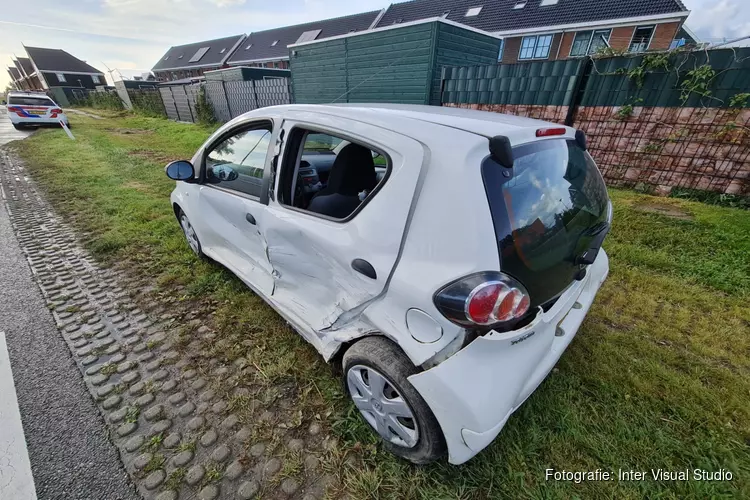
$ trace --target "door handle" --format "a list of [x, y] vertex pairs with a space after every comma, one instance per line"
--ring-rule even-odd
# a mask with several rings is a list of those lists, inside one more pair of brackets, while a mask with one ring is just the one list
[[373, 280], [377, 279], [377, 275], [375, 270], [373, 266], [367, 261], [363, 259], [357, 258], [351, 262], [351, 267], [356, 271]]
[[248, 222], [253, 225], [256, 225], [256, 220], [252, 214], [248, 213], [246, 213], [246, 217], [245, 217], [247, 221]]

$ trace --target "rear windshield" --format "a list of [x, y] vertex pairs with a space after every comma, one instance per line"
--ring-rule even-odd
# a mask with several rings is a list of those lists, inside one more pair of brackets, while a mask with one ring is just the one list
[[49, 98], [43, 97], [14, 96], [8, 96], [7, 105], [17, 105], [40, 106], [47, 106], [45, 107], [56, 106]]
[[531, 296], [532, 305], [541, 305], [559, 295], [573, 280], [579, 268], [575, 263], [576, 258], [586, 250], [595, 235], [607, 218], [608, 196], [604, 182], [592, 158], [573, 140], [555, 140], [540, 141], [514, 148], [513, 176], [509, 179], [503, 176], [503, 167], [493, 161], [484, 161], [483, 174], [498, 242], [502, 270], [518, 279], [525, 285]]

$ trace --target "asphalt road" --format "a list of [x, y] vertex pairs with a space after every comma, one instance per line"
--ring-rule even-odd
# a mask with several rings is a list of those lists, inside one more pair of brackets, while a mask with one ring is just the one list
[[6, 106], [0, 104], [0, 146], [8, 142], [24, 138], [31, 134], [31, 131], [17, 131], [12, 125], [7, 115]]
[[[0, 202], [0, 330], [5, 331], [20, 411], [38, 498], [68, 500], [129, 500], [138, 498], [123, 467], [116, 449], [109, 439], [103, 419], [85, 386], [79, 371], [47, 308], [13, 233], [4, 202]], [[17, 132], [11, 125], [4, 106], [0, 106], [0, 145], [27, 136], [30, 132]]]

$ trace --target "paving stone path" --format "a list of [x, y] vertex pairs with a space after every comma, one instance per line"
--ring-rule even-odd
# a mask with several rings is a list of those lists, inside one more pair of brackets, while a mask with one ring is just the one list
[[[327, 488], [338, 480], [322, 466], [337, 442], [321, 433], [321, 426], [315, 423], [295, 429], [288, 424], [296, 410], [282, 401], [264, 402], [252, 386], [243, 383], [248, 363], [242, 357], [227, 367], [216, 358], [195, 367], [195, 357], [207, 353], [214, 336], [198, 319], [191, 322], [195, 335], [183, 351], [174, 344], [175, 332], [180, 327], [157, 308], [147, 314], [130, 297], [130, 282], [124, 274], [100, 266], [78, 245], [74, 231], [59, 217], [41, 195], [19, 160], [0, 150], [0, 177], [3, 198], [19, 241], [52, 315], [109, 427], [111, 437], [140, 494], [147, 499], [170, 500], [189, 498], [204, 499], [299, 498], [311, 500], [325, 497]], [[252, 408], [253, 419], [242, 421], [230, 411], [238, 400]], [[233, 388], [221, 391], [223, 398], [216, 395], [220, 386]], [[272, 433], [258, 431], [272, 426]]]

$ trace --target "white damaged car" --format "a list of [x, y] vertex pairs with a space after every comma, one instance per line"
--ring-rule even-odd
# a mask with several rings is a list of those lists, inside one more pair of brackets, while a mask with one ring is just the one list
[[583, 132], [537, 120], [484, 112], [425, 106], [352, 104], [348, 105], [294, 105], [260, 108], [230, 121], [211, 136], [190, 161], [173, 162], [166, 167], [167, 176], [178, 181], [170, 203], [193, 251], [225, 265], [266, 301], [328, 360], [342, 363], [346, 388], [355, 406], [391, 452], [415, 463], [426, 463], [448, 454], [450, 464], [463, 464], [493, 441], [508, 419], [545, 378], [574, 337], [608, 272], [608, 259], [601, 246], [610, 227], [612, 211], [603, 179], [587, 150]]

